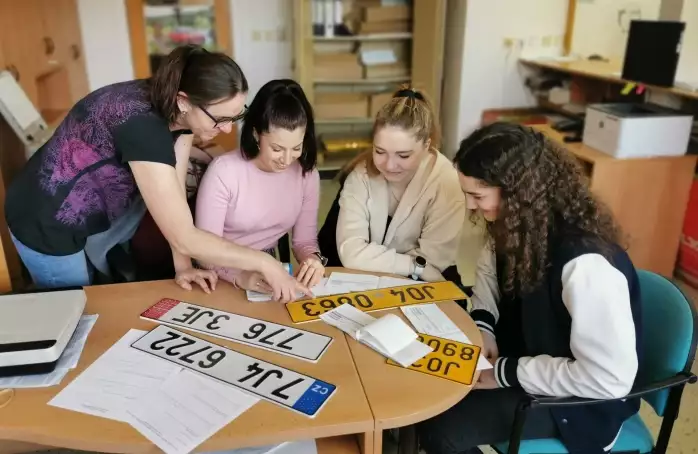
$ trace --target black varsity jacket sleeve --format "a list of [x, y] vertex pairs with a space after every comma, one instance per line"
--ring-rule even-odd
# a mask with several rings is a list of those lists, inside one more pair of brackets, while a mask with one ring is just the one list
[[562, 274], [563, 301], [572, 319], [570, 346], [574, 358], [556, 357], [545, 355], [518, 358], [497, 358], [494, 369], [494, 375], [500, 387], [520, 386], [529, 394], [563, 397], [573, 396], [598, 399], [623, 397], [631, 390], [638, 368], [634, 322], [632, 316], [628, 284], [624, 275], [599, 254], [584, 254], [570, 261], [564, 266]]

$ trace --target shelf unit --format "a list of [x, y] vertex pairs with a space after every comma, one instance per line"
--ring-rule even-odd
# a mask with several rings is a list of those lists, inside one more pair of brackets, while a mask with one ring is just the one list
[[[312, 10], [312, 0], [293, 0], [294, 31], [294, 66], [295, 78], [303, 87], [311, 103], [316, 106], [318, 93], [352, 93], [369, 96], [373, 94], [394, 92], [401, 84], [408, 83], [427, 92], [434, 102], [435, 111], [439, 112], [443, 65], [446, 0], [412, 0], [408, 2], [412, 9], [411, 30], [407, 32], [391, 33], [378, 33], [328, 37], [313, 35]], [[405, 53], [409, 75], [375, 78], [358, 78], [354, 75], [333, 77], [315, 75], [317, 48], [337, 45], [347, 51], [358, 55], [359, 48], [365, 43], [388, 43], [411, 48]], [[358, 116], [356, 112], [348, 112], [346, 117], [335, 115], [330, 118], [316, 118], [316, 128], [320, 142], [337, 139], [351, 142], [352, 138], [365, 139], [370, 136], [373, 120], [368, 101], [365, 115]], [[334, 152], [324, 152], [319, 158], [320, 170], [336, 170], [366, 148], [357, 148]], [[345, 1], [345, 13], [356, 6], [353, 2]], [[320, 150], [327, 149], [321, 143]], [[324, 54], [333, 52], [324, 50]]]

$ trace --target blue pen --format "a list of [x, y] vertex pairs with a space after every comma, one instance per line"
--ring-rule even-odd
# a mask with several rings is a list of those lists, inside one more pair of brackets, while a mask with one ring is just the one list
[[292, 267], [291, 263], [282, 263], [282, 265], [287, 271], [290, 275], [293, 275], [292, 271]]

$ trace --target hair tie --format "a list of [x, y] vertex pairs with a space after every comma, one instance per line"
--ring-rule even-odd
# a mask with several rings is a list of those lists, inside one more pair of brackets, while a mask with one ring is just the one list
[[393, 98], [397, 98], [404, 97], [421, 100], [421, 101], [425, 101], [425, 100], [421, 93], [417, 92], [414, 90], [410, 88], [405, 88], [407, 89], [402, 89], [398, 91], [394, 94]]

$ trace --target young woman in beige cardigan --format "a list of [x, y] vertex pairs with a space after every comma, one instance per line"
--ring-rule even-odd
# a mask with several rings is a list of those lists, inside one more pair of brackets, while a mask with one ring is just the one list
[[451, 162], [438, 151], [439, 129], [430, 103], [423, 93], [410, 88], [402, 88], [378, 113], [374, 124], [373, 149], [363, 154], [343, 170], [340, 177], [343, 187], [319, 235], [320, 248], [332, 265], [373, 272], [392, 273], [425, 281], [452, 280], [460, 284], [460, 279], [455, 265], [461, 231], [465, 215], [464, 198], [460, 189], [457, 173]]

